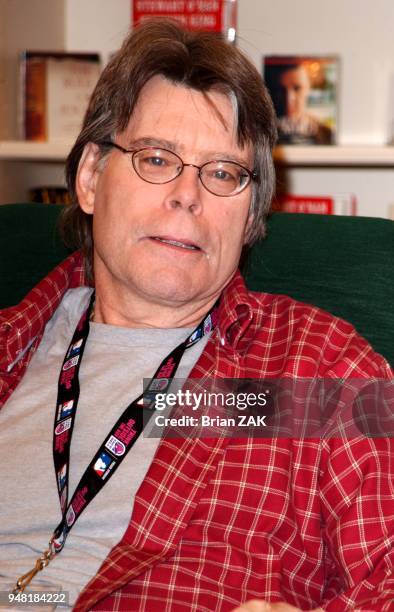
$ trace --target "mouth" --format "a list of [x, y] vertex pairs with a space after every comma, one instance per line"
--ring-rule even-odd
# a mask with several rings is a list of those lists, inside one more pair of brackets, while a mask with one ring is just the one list
[[201, 251], [201, 248], [197, 245], [189, 241], [183, 239], [179, 240], [172, 238], [163, 237], [155, 236], [151, 236], [150, 239], [166, 245], [174, 248], [179, 249], [194, 251]]

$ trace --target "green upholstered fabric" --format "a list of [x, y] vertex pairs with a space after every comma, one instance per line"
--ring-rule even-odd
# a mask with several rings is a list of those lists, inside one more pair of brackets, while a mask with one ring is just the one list
[[0, 206], [0, 309], [17, 303], [52, 269], [62, 260], [66, 257], [69, 252], [62, 243], [57, 232], [57, 219], [62, 206], [34, 203], [26, 204], [9, 204]]
[[248, 285], [251, 289], [289, 295], [301, 301], [316, 305], [351, 322], [362, 335], [368, 339], [377, 352], [381, 353], [394, 365], [394, 221], [375, 218], [281, 213], [272, 215], [266, 240], [255, 246], [245, 268]]
[[[370, 341], [374, 348], [394, 364], [394, 221], [371, 218], [276, 213], [270, 219], [268, 225], [268, 238], [252, 248], [244, 265], [248, 286], [254, 290], [286, 294], [302, 301], [314, 304], [348, 320]], [[0, 205], [0, 307], [15, 304], [51, 269], [67, 255], [67, 250], [61, 243], [56, 230], [56, 221], [61, 207], [53, 205], [29, 204]]]

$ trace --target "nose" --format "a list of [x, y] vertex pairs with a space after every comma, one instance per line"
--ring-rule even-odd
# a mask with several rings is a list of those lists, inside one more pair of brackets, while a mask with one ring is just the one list
[[171, 182], [167, 183], [168, 191], [165, 200], [165, 205], [170, 208], [183, 208], [188, 210], [194, 214], [200, 214], [202, 210], [201, 196], [201, 192], [203, 188], [202, 184], [199, 178], [199, 168], [192, 164], [184, 164], [181, 174]]

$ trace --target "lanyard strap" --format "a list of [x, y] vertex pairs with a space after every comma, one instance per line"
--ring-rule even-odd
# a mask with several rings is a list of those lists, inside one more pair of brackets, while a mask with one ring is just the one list
[[143, 393], [129, 404], [103, 441], [82, 476], [69, 502], [68, 501], [68, 488], [70, 460], [70, 447], [80, 392], [79, 377], [79, 370], [90, 328], [90, 317], [94, 307], [95, 295], [93, 291], [88, 307], [79, 320], [65, 355], [59, 376], [53, 439], [53, 455], [57, 486], [62, 515], [62, 519], [54, 531], [48, 547], [37, 560], [33, 568], [18, 579], [13, 592], [22, 593], [37, 573], [45, 568], [48, 564], [63, 548], [68, 534], [80, 515], [117, 469], [142, 432], [144, 426], [143, 409], [148, 411], [147, 423], [153, 411], [155, 395], [167, 391], [176, 372], [185, 350], [197, 343], [203, 336], [211, 332], [217, 324], [217, 302], [188, 338], [172, 350], [162, 361]]
[[185, 351], [196, 343], [215, 327], [217, 318], [216, 304], [187, 338], [177, 346], [163, 359], [144, 392], [129, 404], [106, 436], [96, 452], [81, 478], [69, 502], [68, 497], [71, 441], [80, 392], [79, 377], [79, 370], [90, 328], [90, 317], [94, 304], [94, 292], [88, 306], [77, 325], [64, 359], [59, 377], [53, 440], [53, 455], [62, 519], [56, 528], [51, 540], [51, 548], [54, 554], [58, 554], [63, 548], [68, 534], [80, 515], [115, 472], [142, 432], [144, 427], [143, 410], [147, 408], [148, 414], [147, 422], [153, 413], [154, 398], [157, 392], [165, 393], [169, 387]]

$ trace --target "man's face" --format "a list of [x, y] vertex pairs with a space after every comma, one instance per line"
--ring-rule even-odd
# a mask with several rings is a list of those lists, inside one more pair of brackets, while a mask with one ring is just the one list
[[[130, 156], [113, 148], [101, 169], [89, 170], [89, 160], [96, 154], [94, 145], [89, 145], [81, 159], [79, 184], [86, 186], [78, 193], [83, 211], [93, 213], [94, 269], [96, 283], [108, 293], [120, 291], [147, 304], [160, 304], [173, 307], [194, 302], [197, 308], [218, 296], [234, 274], [237, 267], [248, 223], [251, 194], [250, 185], [238, 195], [227, 197], [218, 197], [207, 191], [198, 178], [198, 169], [186, 166], [181, 175], [167, 184], [151, 184], [141, 179], [133, 169]], [[229, 99], [218, 92], [207, 95], [170, 82], [162, 77], [154, 77], [144, 87], [127, 128], [113, 140], [127, 149], [154, 146], [173, 150], [187, 163], [199, 165], [214, 159], [230, 159], [252, 168], [253, 153], [250, 147], [242, 149], [237, 145], [233, 108]]]
[[300, 66], [294, 69], [285, 71], [280, 78], [280, 84], [283, 98], [285, 102], [285, 115], [294, 120], [300, 120], [305, 112], [306, 108], [306, 102], [310, 89], [310, 84], [308, 74], [303, 66]]

